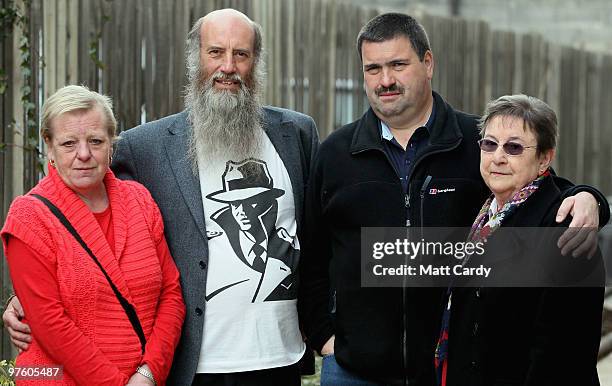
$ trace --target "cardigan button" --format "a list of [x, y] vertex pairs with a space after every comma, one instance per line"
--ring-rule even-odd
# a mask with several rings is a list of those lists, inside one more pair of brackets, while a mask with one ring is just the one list
[[202, 309], [198, 307], [195, 310], [196, 314], [199, 316], [201, 316], [203, 313]]
[[206, 269], [207, 266], [205, 262], [204, 261], [200, 261], [199, 264], [199, 265], [202, 270]]

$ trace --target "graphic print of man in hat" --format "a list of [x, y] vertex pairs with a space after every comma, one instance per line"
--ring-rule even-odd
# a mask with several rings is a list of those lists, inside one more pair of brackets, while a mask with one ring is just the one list
[[248, 159], [241, 162], [228, 161], [222, 177], [223, 188], [206, 196], [206, 198], [227, 205], [213, 213], [210, 218], [219, 225], [223, 232], [208, 231], [209, 240], [222, 236], [226, 237], [237, 259], [252, 271], [246, 276], [240, 276], [240, 270], [233, 271], [236, 275], [228, 275], [227, 284], [207, 294], [207, 300], [234, 286], [247, 285], [253, 289], [252, 302], [294, 299], [296, 295], [293, 274], [297, 268], [299, 249], [295, 235], [291, 236], [285, 228], [277, 226], [278, 203], [277, 199], [285, 194], [285, 191], [274, 187], [273, 180], [264, 161], [253, 159]]

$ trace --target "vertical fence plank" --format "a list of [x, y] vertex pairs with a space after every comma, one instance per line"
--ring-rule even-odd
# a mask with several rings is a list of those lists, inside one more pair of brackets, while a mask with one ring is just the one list
[[574, 153], [575, 156], [574, 161], [576, 165], [576, 170], [575, 181], [578, 183], [585, 183], [585, 157], [587, 153], [585, 148], [586, 142], [586, 138], [587, 90], [587, 55], [583, 55], [577, 49], [572, 49], [572, 55], [577, 63], [577, 71], [575, 75], [577, 79], [577, 89], [575, 90], [574, 99], [577, 111], [577, 117], [575, 129], [577, 134], [576, 149]]
[[31, 94], [30, 101], [35, 107], [31, 118], [26, 126], [26, 137], [31, 140], [30, 146], [36, 144], [37, 148], [28, 150], [24, 161], [27, 169], [24, 178], [25, 182], [24, 187], [28, 190], [35, 186], [41, 176], [40, 166], [39, 152], [43, 150], [44, 141], [39, 138], [38, 124], [41, 106], [37, 102], [43, 98], [41, 87], [42, 82], [40, 77], [42, 61], [42, 49], [39, 37], [41, 35], [43, 22], [43, 15], [42, 4], [38, 3], [32, 3], [30, 10], [29, 35], [31, 37], [30, 44], [31, 71], [29, 84], [31, 89]]
[[131, 124], [126, 125], [126, 127], [134, 127], [141, 123], [142, 110], [145, 104], [144, 95], [144, 66], [146, 59], [143, 50], [146, 43], [146, 31], [145, 27], [146, 17], [146, 8], [144, 2], [148, 0], [135, 0], [136, 13], [137, 17], [135, 24], [136, 30], [135, 34], [136, 38], [133, 45], [135, 52], [135, 61], [133, 86], [134, 92], [134, 106], [133, 111], [137, 112]]
[[335, 98], [336, 90], [336, 77], [337, 43], [335, 31], [337, 31], [337, 10], [335, 1], [328, 4], [328, 13], [330, 16], [327, 21], [327, 25], [326, 27], [328, 47], [327, 51], [329, 55], [326, 62], [326, 69], [324, 72], [326, 75], [325, 104], [326, 110], [326, 114], [324, 118], [325, 126], [331, 130], [335, 127], [335, 114], [336, 102]]
[[601, 131], [600, 138], [600, 142], [598, 145], [601, 150], [601, 156], [599, 160], [599, 164], [596, 166], [601, 179], [601, 185], [598, 186], [603, 193], [612, 194], [612, 169], [610, 166], [610, 160], [612, 160], [612, 125], [609, 123], [612, 122], [612, 109], [608, 108], [612, 105], [612, 95], [611, 88], [608, 86], [612, 84], [612, 55], [604, 55], [601, 73], [600, 85], [607, 87], [601, 87], [598, 105], [604, 107], [599, 109], [600, 121], [600, 127], [596, 129]]
[[281, 37], [282, 36], [281, 25], [284, 21], [280, 13], [279, 0], [272, 0], [268, 8], [269, 10], [267, 24], [267, 28], [270, 30], [268, 44], [271, 49], [271, 53], [268, 58], [268, 61], [271, 66], [270, 77], [271, 94], [269, 100], [272, 105], [283, 105], [282, 100], [282, 93], [279, 91], [282, 86], [282, 76]]
[[78, 14], [74, 16], [77, 21], [78, 29], [75, 37], [78, 43], [78, 53], [77, 57], [78, 73], [78, 83], [91, 87], [93, 79], [90, 66], [88, 41], [90, 32], [89, 29], [92, 24], [91, 19], [91, 0], [82, 0], [78, 2]]
[[57, 29], [55, 42], [52, 49], [55, 51], [56, 58], [55, 65], [52, 69], [56, 75], [55, 89], [58, 89], [66, 85], [67, 65], [66, 57], [67, 55], [67, 16], [68, 9], [67, 4], [67, 0], [57, 0], [56, 11], [57, 9], [56, 17]]
[[47, 64], [44, 69], [44, 81], [45, 99], [57, 89], [55, 72], [57, 68], [57, 52], [55, 44], [55, 39], [58, 29], [55, 21], [57, 12], [56, 7], [56, 0], [49, 0], [43, 3], [44, 9], [44, 25], [43, 27], [45, 32], [43, 36], [44, 46], [43, 54]]
[[13, 166], [11, 172], [11, 178], [9, 182], [11, 188], [10, 193], [11, 198], [23, 193], [25, 185], [24, 180], [26, 165], [23, 148], [25, 144], [25, 125], [23, 104], [21, 100], [21, 89], [25, 85], [22, 73], [20, 68], [21, 52], [19, 48], [21, 39], [23, 34], [16, 28], [12, 37], [11, 46], [11, 54], [17, 59], [12, 62], [12, 68], [9, 69], [13, 83], [10, 85], [14, 90], [11, 96], [10, 106], [12, 119], [9, 125], [9, 134], [7, 140], [9, 144], [6, 149], [8, 156], [12, 158], [11, 162]]
[[[124, 45], [125, 49], [124, 53], [125, 57], [124, 61], [125, 65], [124, 69], [126, 76], [122, 92], [122, 105], [125, 105], [125, 121], [120, 125], [120, 129], [123, 130], [133, 127], [139, 122], [140, 116], [140, 105], [136, 97], [138, 90], [137, 76], [140, 66], [140, 51], [139, 26], [137, 22], [140, 18], [138, 5], [138, 1], [126, 2], [127, 9], [125, 11], [126, 35], [131, 39], [124, 39]], [[121, 68], [113, 68], [113, 71], [121, 71]]]
[[177, 43], [175, 45], [174, 66], [173, 70], [174, 76], [172, 86], [175, 91], [172, 103], [173, 101], [172, 111], [181, 111], [184, 107], [182, 95], [184, 90], [184, 86], [187, 82], [185, 66], [185, 47], [186, 37], [191, 27], [191, 24], [189, 18], [189, 0], [182, 0], [181, 5], [177, 10], [175, 30], [175, 38]]
[[77, 0], [68, 0], [67, 11], [67, 33], [66, 37], [67, 41], [67, 72], [65, 80], [66, 84], [77, 84], [78, 80], [78, 68], [79, 32], [78, 22], [79, 18], [79, 5]]
[[598, 105], [601, 85], [600, 82], [601, 55], [593, 53], [588, 53], [585, 58], [585, 66], [584, 115], [582, 128], [584, 131], [584, 149], [592, 149], [583, 155], [583, 181], [588, 181], [596, 186], [600, 186], [600, 179], [598, 175], [596, 167], [600, 154], [599, 141], [600, 143], [599, 130], [600, 124], [598, 110]]
[[578, 175], [577, 165], [575, 161], [576, 153], [575, 147], [578, 145], [578, 137], [577, 128], [579, 119], [577, 106], [578, 90], [580, 87], [578, 77], [576, 73], [579, 67], [576, 58], [572, 49], [568, 48], [563, 48], [562, 52], [561, 75], [562, 82], [560, 88], [560, 110], [558, 111], [559, 119], [559, 139], [560, 145], [558, 154], [562, 155], [559, 160], [559, 173], [574, 181]]
[[149, 6], [145, 7], [143, 19], [145, 20], [145, 46], [144, 48], [145, 56], [144, 83], [143, 87], [144, 91], [144, 100], [146, 112], [145, 117], [148, 122], [156, 119], [157, 115], [154, 103], [155, 99], [154, 90], [154, 80], [155, 82], [153, 63], [155, 59], [154, 46], [156, 38], [154, 20], [154, 8], [149, 0]]

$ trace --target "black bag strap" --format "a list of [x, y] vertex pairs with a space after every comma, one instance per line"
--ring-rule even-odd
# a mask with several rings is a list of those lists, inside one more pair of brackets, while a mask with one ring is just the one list
[[130, 322], [140, 341], [143, 355], [145, 351], [146, 339], [143, 330], [133, 305], [126, 299], [123, 296], [114, 284], [109, 276], [97, 258], [69, 221], [60, 210], [51, 202], [46, 198], [37, 194], [30, 194], [34, 197], [43, 202], [73, 236], [94, 261], [103, 273], [128, 317]]

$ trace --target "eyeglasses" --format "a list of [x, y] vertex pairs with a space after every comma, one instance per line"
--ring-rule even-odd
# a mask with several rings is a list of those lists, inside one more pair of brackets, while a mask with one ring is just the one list
[[[504, 152], [508, 155], [513, 156], [517, 156], [522, 154], [525, 149], [532, 148], [536, 148], [538, 145], [532, 146], [524, 146], [520, 143], [514, 142], [509, 141], [501, 145]], [[485, 152], [490, 153], [495, 152], [500, 145], [496, 142], [492, 140], [484, 138], [478, 141], [481, 150]]]

